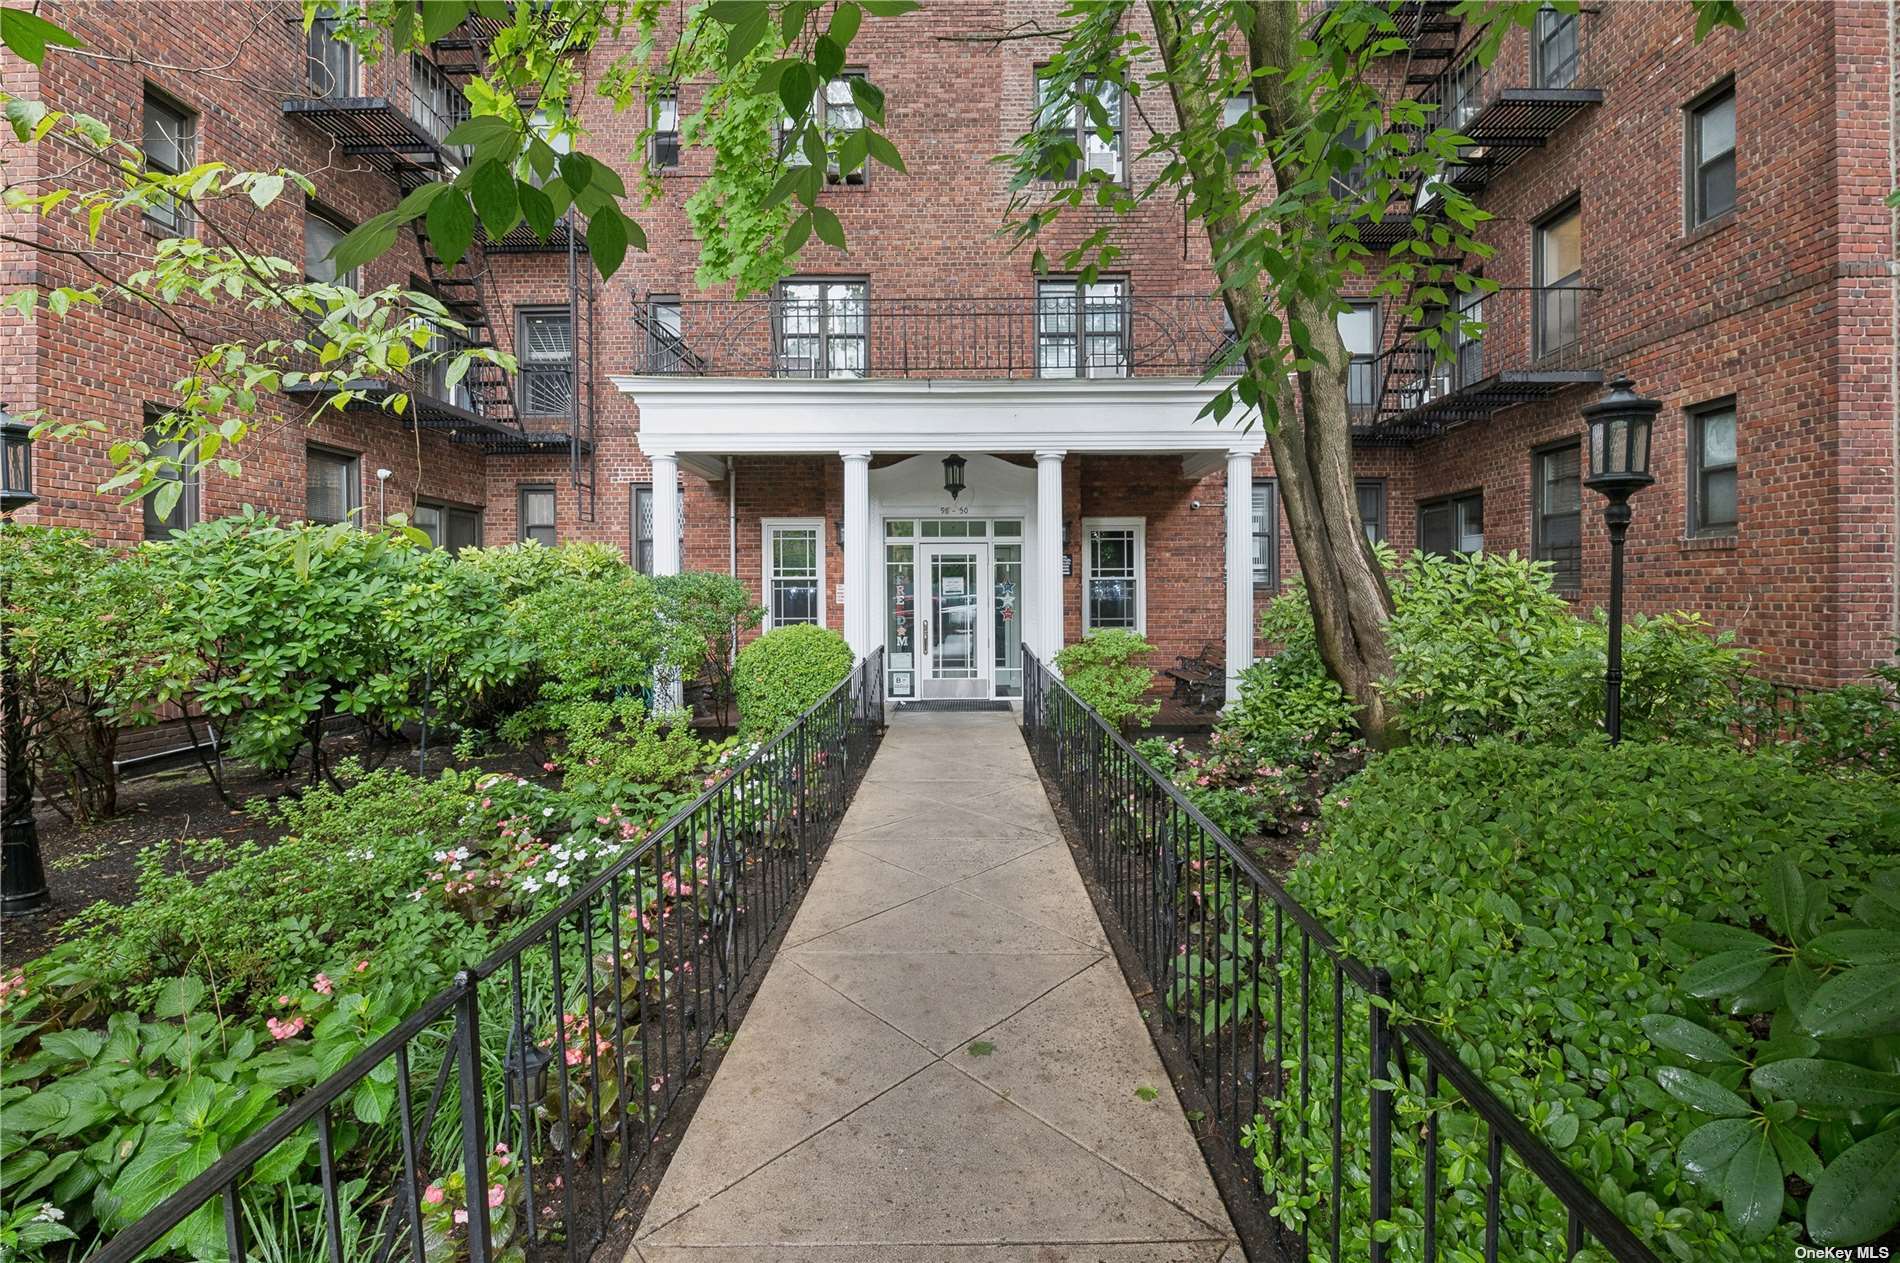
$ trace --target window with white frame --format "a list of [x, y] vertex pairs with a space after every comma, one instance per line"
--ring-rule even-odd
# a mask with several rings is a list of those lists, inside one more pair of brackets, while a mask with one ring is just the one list
[[[863, 114], [855, 99], [854, 83], [863, 84], [866, 77], [862, 70], [851, 70], [827, 83], [824, 95], [824, 114], [821, 131], [828, 152], [827, 181], [835, 184], [860, 185], [866, 182], [869, 162], [862, 162], [850, 172], [842, 172], [836, 156], [839, 143], [848, 134], [864, 127]], [[782, 115], [780, 139], [787, 166], [810, 166], [811, 156], [801, 147], [788, 147], [795, 120]]]
[[1255, 588], [1277, 591], [1280, 585], [1278, 538], [1279, 510], [1277, 480], [1268, 479], [1254, 482], [1252, 489], [1252, 533], [1253, 539], [1252, 578]]
[[1102, 518], [1084, 520], [1084, 631], [1107, 628], [1124, 628], [1140, 632], [1145, 626], [1145, 518]]
[[1086, 377], [1117, 378], [1129, 376], [1129, 286], [1126, 279], [1102, 279], [1089, 284], [1075, 277], [1039, 280], [1037, 288], [1037, 376], [1052, 378]]
[[572, 326], [568, 307], [522, 310], [517, 315], [517, 347], [521, 410], [525, 415], [549, 417], [569, 415], [572, 403]]
[[820, 519], [767, 520], [763, 525], [763, 585], [767, 610], [766, 630], [796, 624], [824, 625], [824, 522]]
[[650, 143], [649, 160], [652, 167], [658, 171], [676, 168], [680, 165], [681, 138], [678, 95], [672, 91], [655, 96], [652, 105], [652, 123], [653, 131]]
[[863, 281], [821, 281], [800, 279], [784, 282], [779, 289], [776, 317], [776, 371], [781, 377], [858, 378], [865, 376], [868, 362], [868, 284]]

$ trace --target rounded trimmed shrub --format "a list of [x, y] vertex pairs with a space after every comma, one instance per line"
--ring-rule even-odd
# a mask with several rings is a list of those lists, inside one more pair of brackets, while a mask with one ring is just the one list
[[734, 690], [740, 714], [741, 735], [765, 740], [781, 730], [848, 676], [854, 664], [854, 656], [841, 634], [812, 625], [795, 625], [773, 630], [746, 645], [738, 655], [734, 676]]

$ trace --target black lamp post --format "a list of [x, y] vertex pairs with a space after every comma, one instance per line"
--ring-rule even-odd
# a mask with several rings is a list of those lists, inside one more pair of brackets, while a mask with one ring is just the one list
[[[11, 916], [41, 911], [50, 905], [33, 808], [35, 790], [27, 747], [26, 724], [17, 671], [10, 646], [0, 642], [0, 750], [5, 786], [0, 803], [0, 915]], [[31, 427], [8, 414], [0, 404], [0, 529], [6, 529], [14, 512], [34, 502]], [[9, 595], [0, 591], [0, 606]]]
[[1605, 725], [1612, 745], [1621, 740], [1621, 645], [1625, 539], [1632, 514], [1628, 499], [1655, 480], [1650, 468], [1651, 432], [1661, 402], [1635, 394], [1633, 381], [1625, 377], [1612, 381], [1608, 395], [1581, 409], [1588, 426], [1587, 444], [1590, 473], [1583, 483], [1606, 498], [1604, 514], [1611, 542], [1611, 563], [1606, 676]]
[[952, 455], [943, 459], [942, 463], [945, 473], [945, 489], [955, 501], [960, 495], [961, 491], [965, 488], [964, 475], [966, 460], [959, 455]]

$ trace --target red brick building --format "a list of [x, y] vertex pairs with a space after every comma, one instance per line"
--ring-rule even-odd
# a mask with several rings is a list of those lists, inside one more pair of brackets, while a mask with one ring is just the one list
[[[367, 269], [360, 288], [403, 282], [431, 289], [522, 366], [418, 405], [407, 420], [374, 408], [317, 416], [308, 396], [273, 396], [236, 480], [208, 470], [169, 524], [103, 494], [107, 440], [41, 444], [38, 518], [127, 542], [248, 503], [291, 517], [409, 512], [443, 543], [589, 539], [611, 542], [644, 568], [729, 569], [754, 586], [776, 622], [817, 620], [888, 654], [894, 696], [1011, 693], [1024, 644], [1047, 652], [1097, 626], [1142, 627], [1167, 658], [1213, 646], [1235, 667], [1253, 651], [1253, 609], [1296, 575], [1260, 433], [1195, 420], [1224, 334], [1202, 231], [1161, 200], [1130, 216], [1071, 211], [1048, 253], [1105, 223], [1122, 254], [1099, 286], [1038, 276], [1001, 236], [1008, 172], [992, 162], [1030, 124], [1040, 44], [941, 38], [1011, 27], [1038, 6], [1009, 0], [942, 0], [905, 19], [867, 23], [851, 56], [888, 94], [888, 131], [910, 168], [830, 186], [849, 251], [810, 244], [795, 277], [766, 299], [700, 292], [684, 208], [711, 156], [667, 139], [634, 153], [643, 118], [589, 99], [589, 152], [662, 166], [660, 200], [638, 212], [650, 244], [604, 284], [562, 233], [545, 245], [519, 233], [445, 269], [412, 237]], [[1581, 406], [1619, 372], [1665, 404], [1655, 435], [1656, 486], [1637, 496], [1628, 565], [1635, 610], [1697, 609], [1761, 653], [1765, 673], [1809, 682], [1845, 681], [1891, 655], [1896, 626], [1896, 316], [1893, 26], [1887, 5], [1746, 4], [1748, 29], [1693, 42], [1686, 6], [1616, 4], [1514, 33], [1496, 64], [1478, 72], [1440, 5], [1405, 10], [1432, 93], [1476, 144], [1450, 178], [1489, 211], [1485, 336], [1436, 366], [1397, 319], [1371, 305], [1342, 317], [1362, 442], [1355, 451], [1367, 529], [1400, 547], [1513, 549], [1547, 558], [1583, 604], [1601, 603], [1607, 551], [1597, 503], [1577, 486]], [[457, 36], [423, 56], [364, 65], [302, 29], [295, 4], [44, 4], [87, 48], [0, 67], [7, 92], [93, 113], [162, 162], [220, 160], [240, 169], [293, 168], [312, 176], [320, 196], [231, 212], [218, 228], [317, 269], [333, 237], [456, 163], [443, 143], [480, 42]], [[5, 404], [134, 435], [187, 369], [193, 339], [226, 336], [211, 313], [111, 300], [61, 319], [0, 319]], [[171, 224], [114, 222], [94, 245], [69, 218], [11, 215], [0, 248], [4, 289], [88, 282], [80, 249], [145, 252]], [[1119, 147], [1089, 140], [1089, 161], [1144, 181], [1146, 131], [1130, 109]], [[56, 145], [8, 148], [6, 182], [20, 186], [70, 160]], [[699, 108], [691, 83], [658, 110], [670, 120]], [[963, 491], [948, 494], [946, 458], [960, 458]]]

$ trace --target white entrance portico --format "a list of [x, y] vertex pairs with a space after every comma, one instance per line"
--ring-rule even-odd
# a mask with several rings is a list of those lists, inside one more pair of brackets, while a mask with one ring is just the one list
[[[612, 378], [640, 407], [639, 443], [654, 467], [654, 569], [669, 574], [681, 567], [677, 547], [657, 547], [678, 538], [680, 505], [670, 475], [677, 468], [716, 482], [727, 477], [727, 457], [809, 455], [842, 461], [842, 631], [856, 654], [884, 646], [892, 697], [1007, 697], [1020, 693], [1020, 647], [1051, 658], [1063, 645], [1064, 462], [1067, 457], [1141, 456], [1189, 483], [1225, 471], [1224, 634], [1229, 683], [1251, 660], [1253, 638], [1251, 465], [1265, 441], [1260, 427], [1202, 420], [1200, 411], [1217, 387], [1181, 378], [1100, 380], [941, 380], [740, 379], [661, 375]], [[965, 489], [954, 498], [944, 489], [944, 457], [965, 457]], [[1215, 577], [1203, 564], [1195, 578]]]

